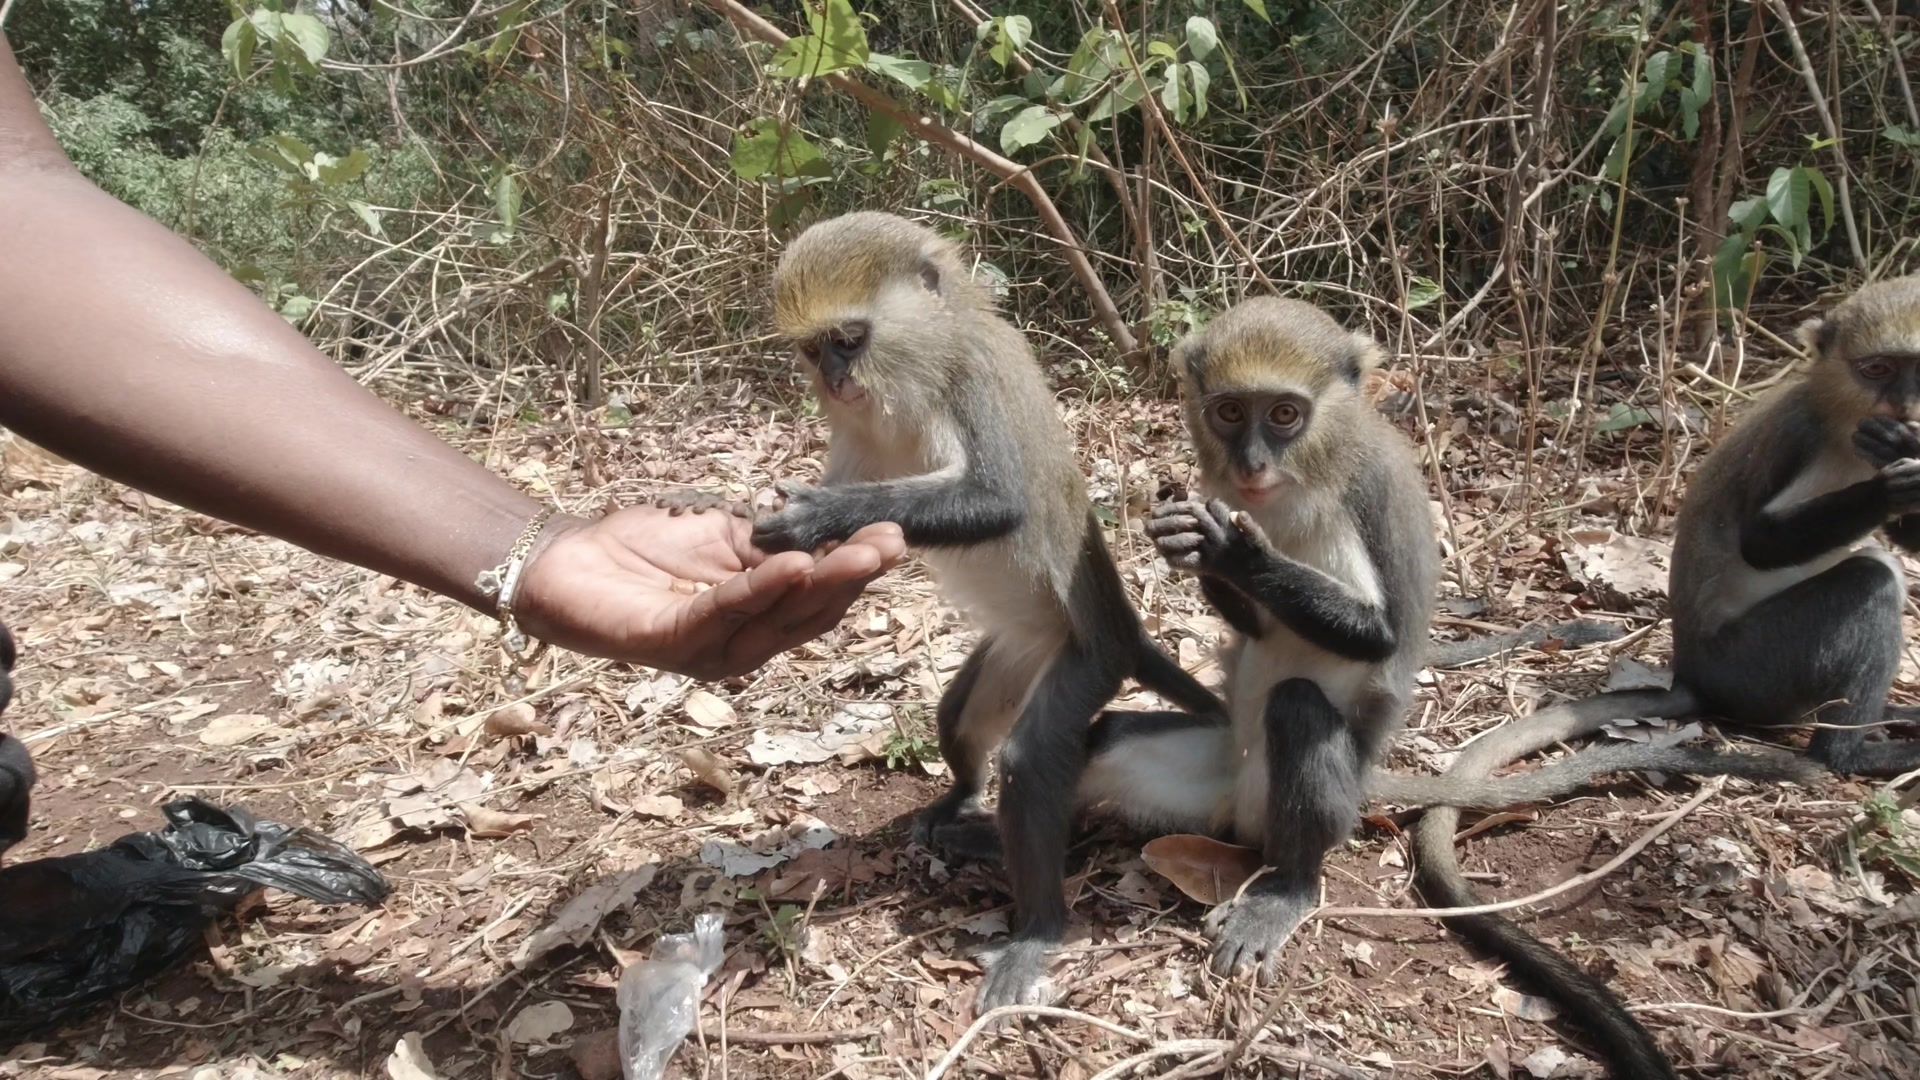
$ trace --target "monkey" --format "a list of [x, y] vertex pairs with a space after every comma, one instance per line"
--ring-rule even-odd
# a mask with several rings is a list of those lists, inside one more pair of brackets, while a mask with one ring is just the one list
[[[1674, 646], [1672, 689], [1608, 693], [1541, 711], [1468, 746], [1441, 780], [1472, 784], [1507, 762], [1626, 716], [1678, 717], [1704, 711], [1751, 728], [1791, 724], [1816, 711], [1822, 723], [1805, 753], [1778, 749], [1717, 759], [1754, 766], [1746, 777], [1807, 783], [1827, 773], [1894, 777], [1920, 765], [1920, 742], [1867, 742], [1868, 725], [1910, 718], [1913, 711], [1885, 704], [1903, 649], [1904, 576], [1899, 561], [1872, 535], [1879, 529], [1903, 551], [1920, 547], [1920, 276], [1869, 284], [1799, 330], [1811, 362], [1803, 375], [1763, 400], [1714, 448], [1692, 478], [1676, 526], [1668, 589]], [[1610, 990], [1541, 942], [1498, 914], [1446, 919], [1447, 924], [1565, 1003], [1601, 1040], [1617, 1077], [1674, 1077], [1653, 1039]], [[1460, 809], [1442, 804], [1425, 812], [1414, 839], [1422, 892], [1451, 908], [1479, 903], [1452, 850]], [[1565, 778], [1645, 768], [1701, 773], [1725, 771], [1709, 753], [1681, 762], [1674, 748], [1633, 747], [1585, 749], [1549, 767]]]
[[[1093, 510], [1047, 382], [1023, 334], [996, 312], [988, 293], [970, 278], [953, 241], [896, 215], [863, 210], [813, 224], [792, 241], [775, 268], [773, 320], [777, 334], [790, 343], [829, 422], [828, 460], [820, 486], [781, 483], [782, 508], [756, 519], [751, 542], [763, 551], [817, 550], [875, 522], [895, 522], [932, 569], [944, 595], [981, 634], [935, 709], [938, 739], [953, 785], [916, 817], [914, 838], [929, 847], [1004, 863], [1019, 925], [1010, 940], [983, 955], [988, 971], [975, 1000], [979, 1011], [1051, 997], [1048, 967], [1069, 918], [1063, 886], [1075, 792], [1091, 723], [1129, 676], [1196, 715], [1218, 715], [1225, 707], [1152, 640], [1132, 607]], [[999, 748], [998, 826], [979, 809], [989, 753]]]
[[1173, 359], [1205, 498], [1157, 505], [1146, 530], [1171, 566], [1197, 575], [1201, 592], [1233, 631], [1221, 653], [1228, 716], [1105, 711], [1087, 735], [1088, 762], [1076, 800], [1082, 808], [1110, 805], [1132, 823], [1228, 835], [1260, 850], [1266, 870], [1240, 896], [1210, 913], [1214, 970], [1225, 977], [1252, 969], [1271, 982], [1280, 950], [1317, 903], [1324, 856], [1356, 826], [1373, 766], [1402, 724], [1426, 649], [1439, 563], [1425, 489], [1410, 442], [1362, 398], [1360, 380], [1382, 357], [1379, 345], [1308, 302], [1263, 297], [1241, 301], [1175, 347]]

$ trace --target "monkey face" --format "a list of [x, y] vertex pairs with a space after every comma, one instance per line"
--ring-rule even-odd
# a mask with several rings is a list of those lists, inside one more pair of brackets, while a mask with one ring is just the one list
[[856, 371], [856, 364], [867, 356], [872, 330], [870, 323], [863, 319], [852, 319], [802, 339], [795, 346], [801, 360], [812, 369], [823, 392], [832, 399], [843, 404], [854, 404], [866, 398], [867, 392]]
[[1920, 421], [1920, 354], [1887, 352], [1867, 355], [1849, 361], [1849, 372], [1856, 386], [1872, 399], [1869, 415], [1884, 417], [1905, 423]]
[[1201, 403], [1200, 416], [1208, 434], [1218, 444], [1226, 473], [1239, 496], [1249, 505], [1260, 505], [1278, 493], [1286, 479], [1280, 463], [1310, 427], [1313, 402], [1304, 394], [1289, 390], [1276, 391], [1244, 390], [1209, 394]]

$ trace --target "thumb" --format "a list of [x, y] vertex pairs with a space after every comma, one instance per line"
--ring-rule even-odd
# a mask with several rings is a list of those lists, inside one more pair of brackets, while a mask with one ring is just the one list
[[697, 596], [688, 609], [687, 621], [695, 627], [715, 623], [730, 628], [768, 610], [805, 581], [813, 566], [813, 559], [805, 553], [789, 552], [768, 558], [752, 569], [732, 576]]

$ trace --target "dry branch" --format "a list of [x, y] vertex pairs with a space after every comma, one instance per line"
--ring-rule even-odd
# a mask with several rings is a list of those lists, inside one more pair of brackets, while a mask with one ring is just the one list
[[[875, 110], [899, 122], [920, 137], [991, 172], [1026, 195], [1050, 233], [1054, 236], [1108, 336], [1125, 355], [1139, 350], [1135, 336], [1125, 322], [1074, 231], [1031, 170], [954, 131], [855, 78], [838, 72], [821, 76], [823, 80]], [[777, 47], [785, 43], [789, 36], [737, 0], [707, 0], [708, 4], [731, 20], [740, 30]]]

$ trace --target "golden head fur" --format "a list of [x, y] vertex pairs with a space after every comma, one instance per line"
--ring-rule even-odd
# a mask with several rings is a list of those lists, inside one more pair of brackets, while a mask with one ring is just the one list
[[1183, 341], [1175, 353], [1188, 429], [1205, 475], [1216, 480], [1227, 475], [1227, 454], [1204, 420], [1207, 399], [1225, 393], [1297, 393], [1315, 405], [1308, 426], [1278, 465], [1282, 472], [1321, 482], [1348, 474], [1354, 466], [1350, 425], [1353, 416], [1373, 413], [1359, 388], [1367, 372], [1379, 364], [1383, 353], [1372, 338], [1346, 329], [1319, 307], [1302, 301], [1264, 297], [1245, 300], [1215, 318], [1205, 329]]
[[938, 380], [907, 380], [896, 375], [900, 365], [927, 365], [953, 362], [937, 344], [951, 340], [954, 317], [972, 318], [993, 308], [988, 294], [970, 279], [958, 244], [928, 228], [888, 212], [860, 211], [815, 223], [792, 242], [781, 258], [774, 274], [774, 328], [781, 337], [797, 345], [858, 321], [875, 328], [867, 352], [859, 362], [856, 377], [886, 408], [895, 403], [892, 392], [909, 382], [919, 385]]
[[1814, 361], [1807, 372], [1807, 388], [1821, 412], [1837, 424], [1836, 430], [1851, 430], [1851, 423], [1869, 414], [1875, 405], [1875, 394], [1852, 375], [1852, 362], [1871, 356], [1920, 356], [1920, 276], [1905, 276], [1868, 284], [1838, 304], [1824, 316], [1808, 320], [1799, 327], [1798, 337]]

